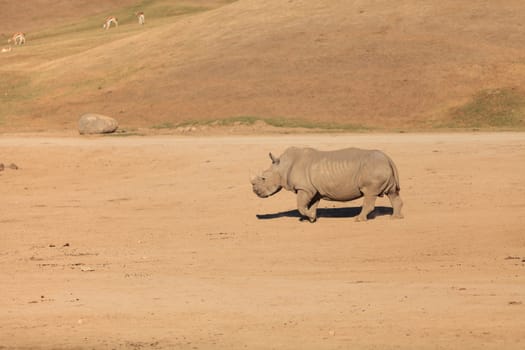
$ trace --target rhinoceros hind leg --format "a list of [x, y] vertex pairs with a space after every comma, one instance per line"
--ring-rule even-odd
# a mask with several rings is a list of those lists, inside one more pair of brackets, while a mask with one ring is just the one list
[[367, 221], [367, 218], [368, 214], [372, 212], [375, 208], [375, 203], [377, 196], [373, 195], [365, 195], [361, 212], [356, 218], [356, 221]]
[[403, 218], [401, 211], [403, 204], [403, 203], [400, 196], [399, 197], [399, 192], [388, 193], [387, 195], [391, 203], [393, 210], [392, 218], [399, 218], [399, 219]]

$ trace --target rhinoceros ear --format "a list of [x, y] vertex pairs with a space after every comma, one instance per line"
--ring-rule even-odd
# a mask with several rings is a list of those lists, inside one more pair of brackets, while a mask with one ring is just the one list
[[270, 151], [269, 155], [270, 159], [271, 159], [273, 164], [279, 164], [279, 158], [275, 157]]

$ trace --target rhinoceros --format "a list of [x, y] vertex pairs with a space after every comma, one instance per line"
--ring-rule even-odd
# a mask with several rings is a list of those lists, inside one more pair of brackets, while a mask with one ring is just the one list
[[301, 215], [313, 223], [317, 218], [317, 208], [321, 199], [336, 201], [349, 201], [364, 197], [361, 213], [356, 217], [356, 221], [366, 221], [368, 214], [374, 210], [376, 198], [387, 194], [393, 208], [392, 218], [402, 218], [401, 210], [403, 203], [399, 194], [400, 189], [398, 172], [393, 160], [380, 150], [367, 150], [355, 148], [349, 148], [333, 151], [321, 151], [311, 148], [304, 148], [290, 147], [278, 158], [269, 153], [272, 163], [271, 167], [251, 179], [253, 191], [257, 196], [264, 198], [274, 195], [283, 188], [297, 193], [297, 206]]

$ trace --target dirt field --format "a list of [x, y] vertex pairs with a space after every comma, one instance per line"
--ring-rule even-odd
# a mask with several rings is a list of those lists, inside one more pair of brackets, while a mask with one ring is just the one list
[[[523, 349], [525, 345], [525, 186], [525, 133], [497, 133], [493, 134], [418, 134], [213, 137], [116, 137], [94, 138], [64, 137], [3, 137], [0, 141], [1, 163], [17, 163], [19, 170], [7, 169], [0, 173], [1, 210], [0, 283], [0, 349], [273, 349]], [[268, 199], [259, 199], [250, 191], [249, 171], [268, 167], [268, 150], [278, 154], [290, 145], [306, 145], [328, 150], [349, 146], [383, 149], [395, 160], [400, 171], [405, 220], [389, 220], [388, 199], [379, 199], [376, 218], [365, 223], [354, 222], [362, 201], [336, 204], [322, 201], [318, 223], [299, 222], [293, 193], [284, 192]]]

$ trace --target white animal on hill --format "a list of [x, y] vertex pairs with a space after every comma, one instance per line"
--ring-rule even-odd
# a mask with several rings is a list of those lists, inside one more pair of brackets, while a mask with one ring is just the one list
[[3, 53], [10, 52], [12, 49], [10, 45], [9, 47], [5, 48], [5, 47], [1, 49], [2, 54]]
[[11, 38], [8, 39], [8, 43], [14, 42], [14, 45], [20, 45], [25, 44], [26, 41], [25, 34], [21, 32], [16, 32], [18, 33], [14, 33]]
[[144, 12], [140, 11], [142, 12], [136, 12], [135, 15], [138, 19], [138, 23], [141, 25], [144, 25], [145, 23], [145, 17]]
[[109, 29], [112, 23], [113, 23], [115, 27], [118, 27], [118, 19], [116, 17], [112, 16], [108, 17], [107, 17], [104, 24], [103, 23], [103, 28], [107, 30]]

